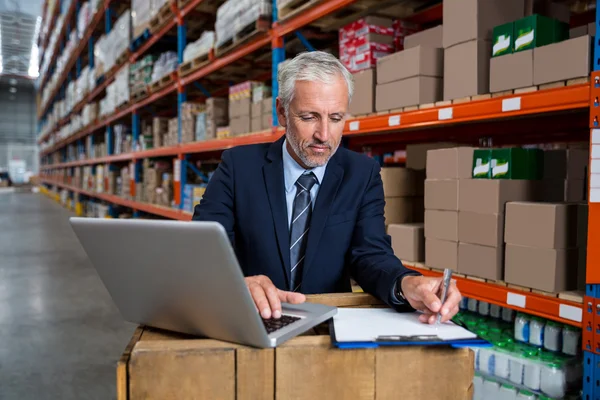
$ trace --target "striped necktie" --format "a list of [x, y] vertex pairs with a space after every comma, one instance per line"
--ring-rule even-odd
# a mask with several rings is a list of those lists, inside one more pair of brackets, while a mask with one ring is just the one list
[[297, 193], [293, 203], [292, 221], [290, 228], [290, 263], [291, 267], [290, 282], [290, 289], [295, 292], [300, 288], [302, 281], [303, 264], [305, 256], [306, 247], [312, 212], [312, 202], [310, 192], [317, 180], [314, 174], [311, 172], [300, 176], [296, 182]]

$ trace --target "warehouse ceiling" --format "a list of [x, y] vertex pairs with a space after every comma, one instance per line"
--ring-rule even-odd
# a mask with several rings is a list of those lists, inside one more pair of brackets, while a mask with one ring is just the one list
[[[41, 12], [43, 0], [0, 0], [0, 76], [4, 75], [3, 80], [19, 77], [30, 79], [37, 77], [38, 71], [36, 35], [41, 22]], [[17, 80], [22, 83], [22, 78]], [[32, 56], [35, 57], [32, 63]]]

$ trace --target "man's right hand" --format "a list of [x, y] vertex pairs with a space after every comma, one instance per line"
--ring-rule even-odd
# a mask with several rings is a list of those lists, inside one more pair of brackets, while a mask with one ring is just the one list
[[305, 295], [300, 293], [284, 291], [277, 289], [270, 279], [266, 276], [262, 275], [245, 277], [246, 284], [254, 301], [257, 308], [264, 319], [268, 319], [272, 317], [277, 319], [281, 317], [281, 302], [293, 304], [298, 304], [303, 303], [306, 299]]

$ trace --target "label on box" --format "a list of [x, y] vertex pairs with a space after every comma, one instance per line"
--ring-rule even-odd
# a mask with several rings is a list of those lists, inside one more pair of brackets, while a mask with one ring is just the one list
[[582, 312], [583, 312], [582, 308], [570, 306], [568, 305], [560, 304], [559, 309], [559, 317], [577, 322], [582, 322]]
[[181, 160], [177, 159], [174, 162], [174, 182], [180, 182], [181, 176]]
[[394, 116], [390, 116], [388, 120], [388, 126], [399, 126], [401, 121], [401, 117], [400, 115], [396, 115]]
[[347, 32], [353, 32], [354, 37], [358, 37], [366, 35], [369, 33], [375, 33], [385, 35], [393, 36], [394, 32], [394, 27], [387, 27], [376, 25], [366, 23], [366, 20], [361, 18], [353, 23], [351, 29]]
[[506, 302], [508, 305], [512, 305], [524, 308], [526, 307], [526, 296], [514, 293], [508, 292], [507, 294], [507, 298]]
[[453, 107], [450, 107], [446, 108], [442, 108], [438, 110], [438, 120], [445, 120], [452, 119], [453, 117]]
[[360, 126], [360, 122], [358, 121], [353, 121], [349, 123], [349, 130], [351, 131], [355, 131], [359, 130]]
[[504, 99], [502, 102], [502, 111], [504, 112], [517, 111], [521, 109], [521, 97], [514, 97], [516, 98], [512, 98]]

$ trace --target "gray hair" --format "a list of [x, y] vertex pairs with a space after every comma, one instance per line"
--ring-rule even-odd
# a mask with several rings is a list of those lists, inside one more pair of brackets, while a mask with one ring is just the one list
[[341, 62], [336, 57], [329, 53], [321, 51], [302, 52], [294, 58], [281, 64], [278, 74], [279, 94], [287, 115], [290, 104], [294, 98], [295, 86], [296, 81], [316, 81], [328, 84], [332, 83], [333, 78], [342, 76], [345, 80], [348, 92], [348, 101], [351, 101], [354, 89], [353, 76]]

